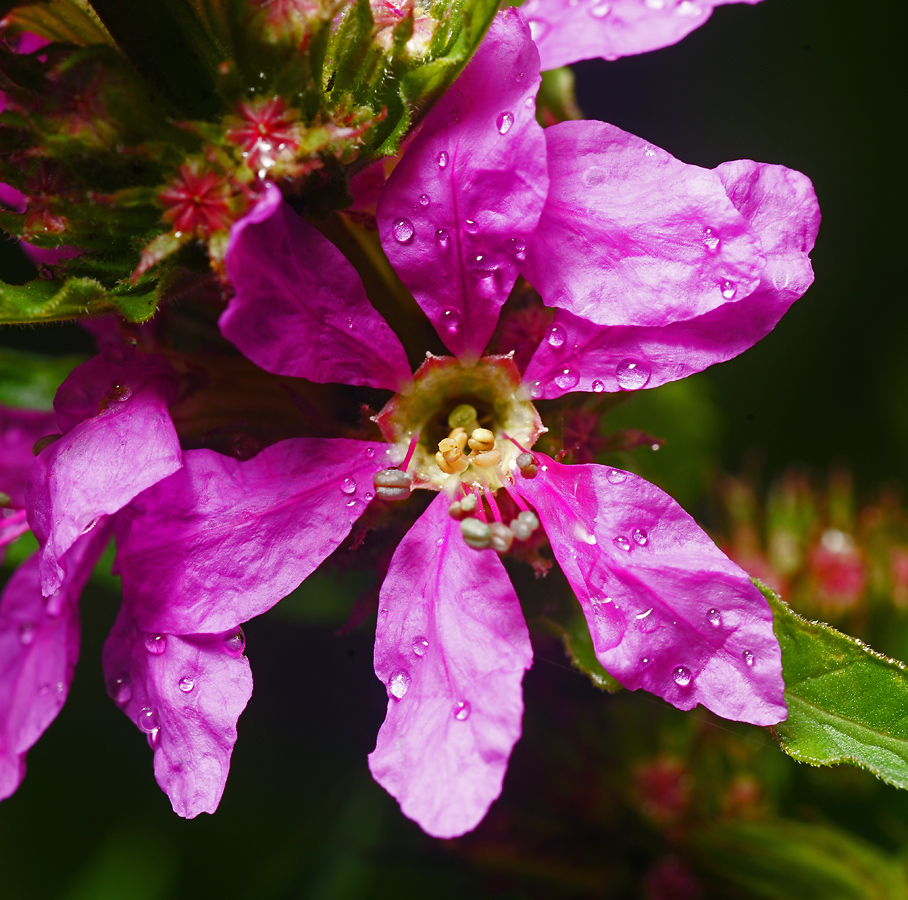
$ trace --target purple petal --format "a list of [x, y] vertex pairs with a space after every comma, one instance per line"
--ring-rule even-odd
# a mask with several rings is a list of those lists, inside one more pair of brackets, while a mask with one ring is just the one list
[[78, 658], [80, 638], [78, 612], [79, 596], [110, 535], [110, 528], [102, 528], [75, 543], [67, 556], [68, 574], [53, 605], [46, 603], [41, 592], [38, 554], [31, 556], [16, 570], [0, 597], [0, 800], [10, 796], [17, 788], [25, 772], [25, 755], [56, 717], [65, 702]]
[[368, 763], [375, 779], [399, 801], [402, 811], [432, 836], [450, 838], [474, 829], [499, 794], [511, 751], [521, 733], [523, 673], [532, 664], [532, 650], [519, 602], [497, 553], [491, 550], [476, 551], [465, 545], [457, 524], [448, 514], [449, 498], [442, 492], [407, 534], [396, 551], [381, 591], [374, 660], [376, 674], [389, 690], [388, 710]]
[[274, 374], [303, 377], [315, 382], [337, 382], [398, 390], [412, 378], [404, 349], [383, 318], [370, 305], [358, 273], [336, 247], [281, 200], [280, 190], [270, 184], [264, 199], [232, 227], [226, 263], [235, 294], [219, 321], [221, 333], [257, 365]]
[[[542, 70], [549, 70], [581, 60], [595, 58], [615, 59], [662, 48], [676, 43], [708, 19], [715, 5], [740, 0], [647, 0], [582, 0], [529, 0], [521, 8], [529, 20], [540, 55]], [[753, 4], [759, 0], [743, 0]]]
[[740, 298], [757, 288], [764, 263], [756, 233], [729, 200], [722, 182], [714, 172], [682, 163], [664, 151], [605, 122], [568, 121], [546, 129], [551, 188], [523, 270], [545, 302], [602, 325], [663, 325], [700, 316], [728, 302], [729, 285]]
[[17, 409], [0, 406], [0, 491], [10, 496], [9, 506], [17, 510], [25, 507], [25, 490], [28, 477], [35, 460], [32, 447], [39, 438], [58, 432], [56, 416], [51, 412]]
[[660, 326], [599, 326], [558, 309], [552, 327], [560, 340], [542, 342], [526, 370], [525, 379], [535, 397], [553, 399], [569, 391], [611, 391], [657, 387], [738, 355], [768, 334], [792, 304], [814, 281], [808, 254], [814, 245], [820, 219], [819, 207], [810, 180], [795, 170], [745, 160], [725, 163], [716, 170], [734, 206], [756, 230], [766, 261], [757, 290], [745, 297], [736, 293], [720, 308], [693, 319]]
[[759, 725], [773, 725], [786, 718], [780, 649], [772, 629], [772, 614], [764, 598], [747, 577], [667, 494], [635, 475], [597, 465], [565, 466], [537, 453], [541, 471], [534, 480], [518, 478], [517, 488], [535, 507], [557, 559], [578, 598], [589, 625], [598, 660], [623, 685], [633, 691], [641, 687], [686, 710], [699, 703], [723, 717]]
[[244, 463], [206, 449], [185, 452], [183, 469], [142, 494], [117, 519], [118, 562], [125, 598], [140, 626], [148, 631], [184, 634], [221, 632], [263, 613], [297, 587], [346, 537], [374, 494], [373, 474], [392, 464], [388, 444], [339, 439], [289, 439], [270, 446]]
[[62, 384], [54, 404], [65, 435], [38, 454], [27, 488], [29, 522], [40, 544], [42, 589], [47, 596], [58, 589], [65, 571], [64, 555], [80, 535], [91, 529], [100, 518], [118, 511], [143, 490], [177, 470], [182, 463], [178, 438], [166, 407], [174, 386], [155, 360], [114, 347], [106, 359], [100, 356], [81, 365]]
[[252, 679], [249, 662], [232, 640], [234, 634], [164, 635], [141, 632], [124, 605], [105, 644], [102, 658], [109, 694], [145, 735], [154, 751], [154, 769], [157, 782], [169, 797], [176, 814], [190, 819], [202, 812], [213, 813], [219, 804], [228, 774], [231, 755], [237, 737], [236, 724], [252, 693]]
[[544, 134], [535, 119], [535, 97], [540, 82], [537, 53], [522, 15], [514, 8], [497, 16], [479, 49], [451, 89], [436, 104], [389, 179], [378, 208], [378, 222], [383, 248], [398, 274], [428, 316], [446, 345], [459, 357], [479, 357], [494, 330], [500, 308], [514, 284], [548, 190]]

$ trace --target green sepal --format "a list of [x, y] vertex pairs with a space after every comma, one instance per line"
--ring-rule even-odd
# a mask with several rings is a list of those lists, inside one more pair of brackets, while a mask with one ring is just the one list
[[117, 313], [132, 322], [140, 323], [149, 320], [155, 312], [155, 289], [147, 284], [132, 289], [126, 288], [109, 291], [98, 282], [88, 278], [72, 278], [65, 281], [37, 279], [22, 285], [0, 284], [0, 324], [21, 324], [25, 323], [63, 321], [90, 316]]
[[754, 579], [773, 611], [773, 628], [781, 646], [785, 697], [789, 711], [788, 719], [773, 728], [783, 751], [798, 761], [819, 767], [845, 763], [868, 770], [882, 780], [900, 788], [908, 788], [908, 668], [902, 663], [877, 653], [858, 640], [822, 623], [807, 621], [795, 613], [771, 589]]
[[540, 617], [533, 622], [560, 640], [573, 666], [588, 677], [595, 686], [610, 693], [615, 693], [622, 690], [622, 685], [604, 669], [596, 657], [587, 622], [578, 607], [574, 614], [561, 623], [549, 617]]
[[9, 19], [12, 26], [18, 30], [31, 32], [52, 42], [67, 43], [82, 45], [105, 43], [112, 43], [111, 38], [87, 4], [80, 3], [76, 0], [40, 0], [26, 5], [19, 3]]
[[5, 347], [0, 349], [0, 404], [10, 407], [51, 411], [58, 386], [77, 365], [84, 361], [84, 357], [78, 355], [50, 356]]

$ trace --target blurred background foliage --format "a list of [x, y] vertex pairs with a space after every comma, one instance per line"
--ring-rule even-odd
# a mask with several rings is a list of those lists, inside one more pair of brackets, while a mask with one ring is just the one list
[[[556, 638], [534, 632], [536, 663], [525, 680], [525, 735], [515, 748], [502, 796], [475, 833], [448, 843], [427, 838], [371, 779], [365, 763], [384, 713], [386, 694], [371, 668], [372, 618], [345, 628], [354, 601], [375, 586], [368, 574], [346, 570], [312, 577], [292, 598], [245, 628], [256, 690], [243, 717], [225, 796], [216, 815], [183, 822], [153, 781], [150, 751], [104, 692], [99, 653], [118, 606], [115, 579], [97, 579], [83, 597], [83, 657], [66, 707], [28, 757], [29, 773], [16, 795], [0, 806], [0, 894], [5, 900], [223, 897], [290, 898], [464, 897], [751, 898], [834, 900], [907, 897], [908, 795], [852, 768], [812, 769], [785, 757], [765, 730], [725, 723], [705, 714], [683, 714], [644, 694], [604, 694], [570, 666]], [[825, 217], [813, 258], [818, 281], [768, 338], [743, 356], [680, 384], [638, 393], [604, 415], [604, 433], [636, 428], [665, 443], [606, 456], [671, 491], [751, 572], [778, 577], [783, 594], [808, 617], [821, 617], [903, 659], [908, 655], [908, 620], [894, 548], [908, 546], [901, 490], [908, 481], [908, 307], [897, 263], [904, 257], [906, 184], [897, 167], [905, 82], [894, 24], [840, 0], [767, 0], [718, 8], [709, 23], [672, 48], [615, 62], [593, 61], [576, 65], [578, 102], [587, 116], [608, 120], [702, 166], [745, 156], [801, 169], [813, 179]], [[65, 355], [91, 353], [90, 337], [74, 325], [0, 330], [0, 347]], [[565, 590], [559, 575], [537, 582], [525, 566], [512, 571], [521, 597]], [[30, 266], [12, 243], [2, 241], [0, 264], [8, 281], [28, 279]], [[5, 354], [0, 365], [5, 391], [16, 391], [16, 358]], [[16, 547], [3, 566], [6, 573], [24, 550]]]

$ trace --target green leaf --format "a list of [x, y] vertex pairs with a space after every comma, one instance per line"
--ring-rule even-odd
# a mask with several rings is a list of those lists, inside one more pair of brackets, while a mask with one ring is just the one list
[[19, 29], [32, 32], [52, 42], [70, 43], [84, 45], [99, 43], [112, 43], [110, 37], [93, 14], [75, 0], [49, 0], [49, 2], [38, 2], [19, 7], [9, 18], [12, 24]]
[[790, 710], [787, 720], [773, 728], [782, 749], [796, 760], [817, 766], [848, 763], [870, 771], [880, 779], [901, 788], [908, 788], [908, 669], [903, 663], [884, 657], [857, 640], [821, 623], [808, 621], [797, 615], [769, 588], [754, 580], [773, 610], [775, 632], [781, 646], [786, 701]]
[[561, 624], [553, 619], [545, 617], [537, 619], [533, 622], [560, 639], [574, 667], [588, 676], [594, 685], [610, 693], [615, 693], [622, 690], [622, 685], [605, 670], [596, 658], [592, 640], [586, 621], [578, 606], [576, 613]]
[[50, 356], [6, 348], [0, 348], [0, 404], [17, 408], [51, 410], [55, 394], [59, 385], [75, 367], [83, 361], [84, 357], [76, 355]]
[[65, 281], [37, 279], [22, 285], [0, 284], [0, 324], [22, 324], [34, 322], [62, 321], [91, 316], [118, 313], [131, 322], [145, 322], [155, 313], [155, 286], [143, 285], [135, 289], [108, 291], [99, 282], [86, 278], [73, 278]]

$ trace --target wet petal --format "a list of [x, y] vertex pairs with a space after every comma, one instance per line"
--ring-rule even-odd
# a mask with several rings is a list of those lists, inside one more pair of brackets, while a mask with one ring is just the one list
[[690, 320], [659, 326], [600, 326], [558, 309], [553, 323], [561, 342], [542, 341], [524, 375], [534, 396], [551, 399], [570, 391], [612, 391], [654, 387], [678, 379], [740, 354], [768, 334], [796, 299], [802, 296], [814, 279], [808, 254], [814, 245], [820, 219], [819, 207], [810, 180], [800, 173], [783, 167], [744, 160], [722, 164], [716, 170], [732, 203], [757, 232], [766, 262], [758, 288], [748, 296], [739, 295], [737, 286], [726, 288], [731, 295], [720, 308]]
[[80, 638], [78, 611], [79, 596], [110, 535], [110, 529], [102, 527], [95, 533], [77, 541], [67, 555], [68, 574], [53, 605], [49, 607], [41, 593], [38, 554], [33, 555], [20, 565], [7, 584], [0, 599], [0, 800], [10, 796], [17, 788], [25, 772], [25, 755], [56, 717], [66, 700], [78, 657]]
[[[611, 60], [662, 48], [676, 43], [707, 20], [715, 6], [738, 0], [623, 0], [530, 0], [521, 7], [530, 22], [542, 62], [542, 69], [547, 70], [585, 59], [602, 58]], [[759, 0], [742, 0], [751, 4]]]
[[662, 150], [607, 123], [571, 120], [546, 129], [551, 188], [523, 270], [546, 304], [559, 307], [601, 325], [661, 325], [693, 318], [727, 303], [727, 284], [734, 284], [738, 298], [749, 295], [757, 286], [765, 263], [756, 233], [727, 197], [723, 184], [714, 172], [680, 162]]
[[53, 412], [19, 409], [0, 406], [0, 492], [7, 494], [10, 498], [9, 506], [14, 509], [22, 509], [25, 505], [25, 490], [29, 474], [35, 460], [32, 447], [39, 438], [58, 432], [56, 417]]
[[231, 755], [237, 736], [236, 724], [252, 693], [252, 678], [248, 660], [231, 640], [233, 633], [180, 636], [143, 633], [123, 606], [105, 644], [102, 659], [108, 691], [127, 716], [145, 733], [154, 752], [154, 777], [170, 799], [175, 813], [190, 819], [202, 812], [213, 813], [219, 804], [228, 774]]
[[492, 334], [502, 305], [513, 286], [541, 211], [548, 187], [544, 134], [535, 119], [535, 97], [540, 81], [537, 54], [524, 18], [511, 8], [495, 19], [481, 47], [450, 90], [435, 105], [388, 181], [378, 208], [378, 222], [383, 248], [404, 284], [409, 288], [447, 346], [458, 356], [478, 358]]
[[235, 294], [219, 321], [221, 333], [257, 365], [274, 374], [303, 377], [315, 382], [336, 382], [397, 390], [409, 381], [411, 373], [405, 353], [394, 333], [369, 302], [358, 273], [335, 246], [282, 201], [279, 189], [270, 184], [265, 198], [247, 215], [232, 227], [226, 265]]
[[65, 572], [65, 555], [76, 539], [94, 527], [101, 517], [119, 511], [139, 493], [177, 470], [181, 464], [181, 447], [167, 408], [173, 387], [169, 377], [161, 375], [154, 362], [115, 347], [114, 361], [99, 356], [77, 368], [62, 384], [54, 403], [64, 435], [38, 455], [27, 487], [29, 522], [40, 544], [42, 589], [47, 597], [58, 589]]
[[147, 631], [187, 634], [221, 632], [264, 612], [296, 588], [344, 539], [374, 494], [373, 473], [394, 464], [387, 444], [338, 439], [289, 439], [268, 447], [253, 458], [242, 462], [206, 449], [185, 452], [184, 469], [145, 492], [117, 519], [118, 563], [123, 582], [124, 597], [140, 626]]
[[532, 664], [532, 650], [520, 605], [501, 562], [494, 550], [474, 551], [464, 543], [457, 524], [448, 514], [449, 498], [442, 492], [404, 538], [395, 554], [381, 590], [374, 659], [376, 675], [389, 689], [388, 711], [368, 763], [374, 778], [399, 801], [402, 811], [432, 836], [450, 838], [474, 829], [499, 794], [511, 751], [521, 732], [523, 672]]
[[721, 716], [760, 725], [772, 725], [785, 718], [780, 648], [772, 630], [772, 612], [745, 572], [725, 556], [687, 514], [667, 494], [633, 474], [596, 465], [564, 466], [538, 453], [540, 472], [534, 481], [518, 477], [517, 489], [534, 505], [557, 559], [583, 607], [599, 662], [631, 691], [642, 687], [685, 711], [699, 703]]

